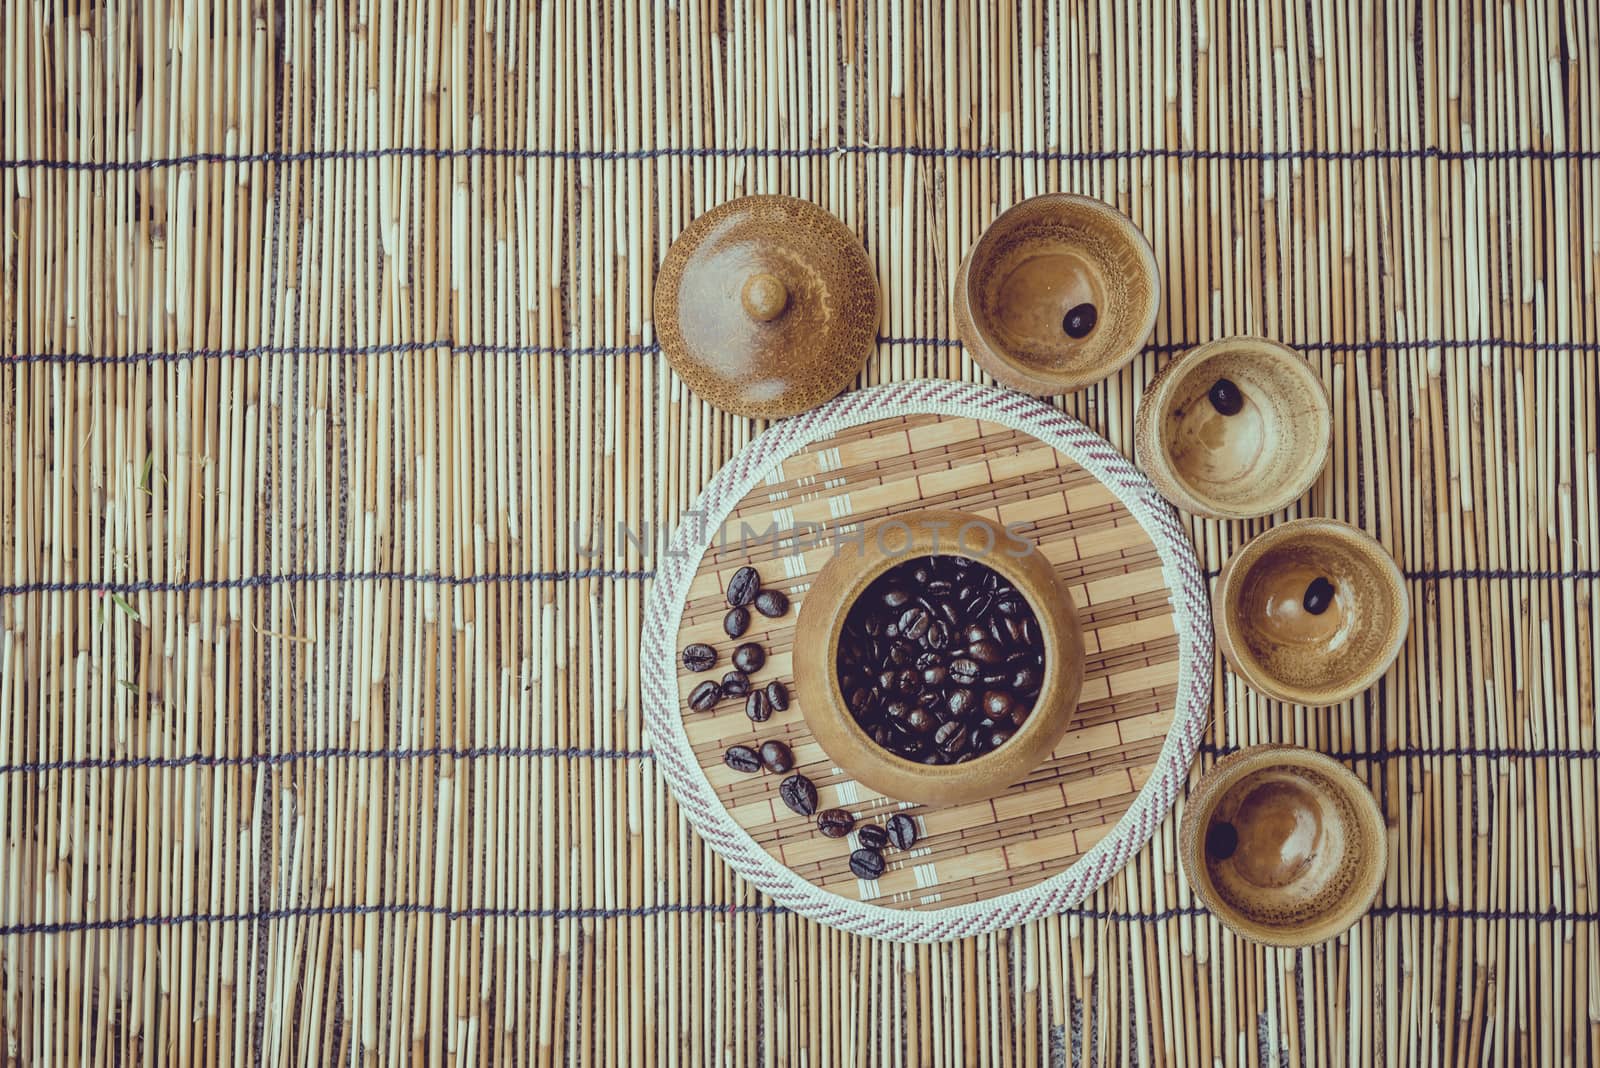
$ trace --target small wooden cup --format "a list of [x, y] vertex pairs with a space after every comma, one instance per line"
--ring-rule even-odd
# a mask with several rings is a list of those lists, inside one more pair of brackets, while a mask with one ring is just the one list
[[[1408, 599], [1401, 571], [1380, 544], [1360, 530], [1334, 519], [1308, 518], [1282, 523], [1255, 537], [1229, 559], [1221, 571], [1212, 603], [1215, 630], [1220, 648], [1233, 670], [1258, 692], [1280, 700], [1308, 706], [1326, 706], [1345, 701], [1371, 686], [1392, 665], [1405, 641], [1409, 623]], [[1320, 578], [1332, 585], [1331, 603], [1319, 615], [1307, 610], [1311, 584]]]
[[1386, 822], [1371, 792], [1351, 771], [1324, 754], [1297, 747], [1260, 745], [1229, 756], [1208, 771], [1186, 802], [1180, 829], [1179, 851], [1186, 878], [1203, 905], [1241, 937], [1274, 946], [1301, 947], [1325, 941], [1346, 930], [1370, 909], [1383, 883], [1387, 862]]
[[[1188, 512], [1216, 518], [1239, 519], [1265, 515], [1285, 508], [1308, 490], [1324, 468], [1331, 446], [1332, 415], [1328, 396], [1318, 376], [1299, 354], [1274, 342], [1254, 337], [1233, 337], [1201, 345], [1168, 364], [1146, 388], [1135, 421], [1139, 463], [1162, 494]], [[1213, 386], [1223, 378], [1235, 384], [1242, 406], [1234, 414], [1221, 414], [1208, 397]]]
[[[1160, 302], [1159, 272], [1150, 244], [1130, 219], [1102, 201], [1058, 192], [1019, 202], [996, 219], [967, 254], [956, 277], [953, 305], [956, 330], [975, 360], [1001, 383], [1035, 394], [1052, 395], [1080, 389], [1102, 379], [1130, 361], [1153, 330]], [[1086, 336], [1074, 339], [1064, 328], [1069, 311], [1085, 303], [1095, 306], [1096, 324]]]
[[[992, 797], [1026, 776], [1048, 758], [1074, 718], [1083, 677], [1084, 648], [1081, 628], [1072, 598], [1048, 559], [1029, 542], [1020, 542], [995, 522], [968, 513], [928, 510], [897, 515], [867, 527], [861, 544], [841, 543], [803, 597], [796, 626], [795, 677], [803, 714], [817, 741], [835, 764], [868, 787], [894, 799], [931, 806], [956, 804]], [[961, 765], [929, 766], [902, 758], [872, 741], [850, 713], [838, 682], [837, 663], [842, 629], [850, 609], [874, 579], [896, 565], [919, 555], [966, 555], [999, 573], [1029, 602], [1039, 625], [1045, 651], [1044, 677], [1033, 714], [1004, 746]]]

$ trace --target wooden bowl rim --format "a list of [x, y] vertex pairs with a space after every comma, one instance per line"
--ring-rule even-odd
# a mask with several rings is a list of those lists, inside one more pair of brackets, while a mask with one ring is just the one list
[[[1213, 621], [1218, 643], [1229, 665], [1252, 688], [1273, 699], [1309, 707], [1326, 707], [1351, 699], [1376, 683], [1396, 661], [1409, 633], [1410, 601], [1401, 569], [1381, 543], [1362, 530], [1339, 520], [1323, 517], [1307, 517], [1278, 524], [1256, 535], [1228, 559], [1219, 574], [1212, 601]], [[1321, 688], [1302, 688], [1282, 683], [1236, 640], [1231, 613], [1244, 574], [1268, 552], [1279, 545], [1304, 538], [1339, 540], [1354, 548], [1363, 558], [1372, 561], [1398, 621], [1382, 654], [1364, 671], [1343, 684]]]
[[[1168, 363], [1144, 389], [1136, 417], [1136, 440], [1140, 465], [1168, 498], [1189, 513], [1219, 519], [1237, 520], [1259, 518], [1282, 510], [1304, 496], [1321, 476], [1331, 454], [1333, 426], [1331, 401], [1326, 386], [1302, 353], [1275, 340], [1256, 335], [1232, 335], [1195, 346]], [[1163, 430], [1167, 405], [1177, 389], [1198, 366], [1215, 355], [1236, 353], [1285, 366], [1321, 398], [1322, 428], [1319, 441], [1309, 437], [1304, 441], [1295, 440], [1295, 447], [1316, 447], [1322, 458], [1300, 481], [1284, 484], [1276, 494], [1262, 498], [1247, 507], [1231, 507], [1201, 492], [1177, 470], [1167, 449]]]
[[[824, 700], [808, 695], [800, 707], [822, 748], [839, 767], [873, 788], [877, 772], [915, 776], [943, 795], [942, 802], [904, 795], [902, 791], [881, 791], [887, 796], [921, 804], [962, 803], [1003, 792], [1017, 779], [990, 779], [976, 796], [964, 789], [959, 796], [949, 793], [955, 787], [979, 788], [975, 781], [999, 766], [993, 757], [1026, 752], [1052, 733], [1054, 737], [1022, 775], [1045, 759], [1075, 718], [1083, 674], [1083, 641], [1074, 599], [1048, 559], [1035, 549], [1034, 553], [1045, 565], [1038, 580], [998, 549], [980, 558], [961, 551], [958, 540], [948, 549], [934, 553], [915, 548], [922, 536], [917, 525], [947, 520], [953, 530], [974, 522], [987, 526], [1000, 539], [1008, 536], [1004, 526], [976, 513], [934, 508], [898, 513], [870, 523], [862, 532], [867, 547], [860, 555], [836, 553], [823, 567], [802, 601], [796, 629], [824, 628], [827, 638], [813, 670], [828, 679]], [[1057, 654], [1047, 656], [1037, 705], [1052, 704], [1060, 709], [1056, 715], [1033, 715], [1001, 749], [959, 765], [926, 765], [892, 753], [870, 738], [850, 713], [838, 684], [836, 664], [843, 623], [852, 607], [872, 581], [899, 564], [922, 555], [964, 555], [1002, 575], [1024, 595], [1040, 626], [1043, 645]], [[896, 522], [912, 530], [912, 539], [905, 550], [895, 555], [878, 549], [877, 532]], [[823, 739], [829, 731], [815, 720], [824, 717], [853, 743], [851, 752], [831, 753]], [[799, 663], [817, 656], [804, 646], [796, 651], [796, 679], [809, 674]], [[1077, 648], [1077, 669], [1068, 671], [1062, 660], [1070, 645]], [[1049, 586], [1045, 596], [1035, 596], [1034, 588], [1039, 582]], [[866, 777], [860, 774], [862, 765], [868, 765]], [[848, 573], [847, 580], [829, 577]]]
[[[1300, 948], [1328, 941], [1349, 929], [1369, 911], [1383, 887], [1388, 866], [1387, 821], [1371, 788], [1343, 763], [1322, 752], [1302, 746], [1264, 743], [1231, 753], [1207, 770], [1186, 800], [1179, 830], [1179, 854], [1186, 881], [1204, 906], [1228, 928], [1249, 941], [1285, 948]], [[1203, 830], [1226, 790], [1246, 775], [1267, 766], [1285, 764], [1317, 771], [1336, 783], [1352, 801], [1361, 833], [1370, 841], [1372, 861], [1354, 883], [1342, 906], [1298, 927], [1276, 927], [1251, 920], [1217, 894], [1209, 878], [1204, 876]]]
[[[955, 316], [963, 344], [981, 366], [1003, 384], [1037, 395], [1054, 395], [1078, 390], [1103, 380], [1130, 362], [1140, 351], [1159, 318], [1162, 295], [1160, 269], [1150, 240], [1131, 218], [1110, 203], [1084, 194], [1059, 191], [1026, 198], [1005, 209], [984, 229], [961, 262], [956, 281]], [[991, 342], [973, 312], [970, 290], [970, 264], [999, 240], [1008, 217], [1029, 206], [1043, 203], [1090, 212], [1108, 221], [1135, 252], [1151, 285], [1141, 328], [1125, 351], [1113, 350], [1108, 357], [1081, 371], [1050, 373], [1019, 363]]]

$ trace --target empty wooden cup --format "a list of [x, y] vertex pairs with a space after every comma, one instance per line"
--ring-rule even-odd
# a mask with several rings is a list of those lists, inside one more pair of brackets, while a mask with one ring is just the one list
[[1254, 538], [1228, 560], [1219, 575], [1212, 603], [1217, 642], [1231, 667], [1253, 688], [1270, 697], [1307, 706], [1333, 705], [1356, 695], [1378, 680], [1398, 656], [1408, 632], [1409, 608], [1403, 577], [1395, 562], [1377, 541], [1352, 526], [1332, 519], [1310, 518], [1281, 523]]
[[1330, 453], [1332, 419], [1329, 398], [1317, 374], [1299, 354], [1272, 341], [1254, 337], [1233, 337], [1201, 345], [1168, 364], [1146, 389], [1135, 420], [1138, 462], [1164, 496], [1188, 512], [1223, 519], [1252, 518], [1281, 510], [1303, 495], [1317, 479]]
[[[932, 806], [957, 804], [993, 796], [1025, 777], [1049, 757], [1075, 716], [1084, 668], [1084, 643], [1073, 599], [1044, 554], [986, 518], [954, 511], [927, 510], [896, 515], [868, 527], [860, 543], [840, 542], [833, 557], [822, 569], [801, 602], [794, 653], [796, 683], [806, 721], [827, 756], [853, 778], [890, 798]], [[965, 763], [933, 766], [902, 758], [871, 739], [848, 710], [837, 669], [842, 631], [851, 609], [876, 578], [893, 567], [915, 557], [956, 553], [974, 559], [1001, 575], [1028, 602], [1036, 618], [1045, 651], [1044, 675], [1032, 714], [1004, 745]]]
[[953, 310], [957, 332], [975, 360], [1001, 383], [1039, 396], [1078, 390], [1106, 377], [1133, 358], [1152, 331], [1160, 304], [1159, 272], [1150, 244], [1130, 219], [1100, 200], [1058, 192], [1029, 199], [1007, 210], [986, 230], [964, 259], [955, 283]]
[[742, 416], [776, 418], [802, 412], [836, 395], [853, 381], [876, 344], [879, 303], [874, 269], [859, 239], [835, 217], [815, 204], [788, 196], [758, 195], [722, 203], [693, 220], [672, 244], [660, 269], [654, 294], [654, 317], [663, 352], [688, 387], [718, 407]]
[[1386, 823], [1370, 790], [1353, 773], [1327, 755], [1298, 747], [1259, 746], [1230, 755], [1210, 769], [1186, 801], [1180, 828], [1179, 855], [1188, 882], [1203, 905], [1234, 931], [1247, 939], [1276, 946], [1299, 947], [1323, 942], [1345, 931], [1370, 909], [1382, 885], [1387, 865]]

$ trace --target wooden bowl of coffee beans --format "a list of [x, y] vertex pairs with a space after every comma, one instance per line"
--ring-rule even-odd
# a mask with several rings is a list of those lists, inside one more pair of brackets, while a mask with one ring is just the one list
[[1102, 200], [1059, 192], [1026, 199], [997, 217], [962, 260], [951, 301], [957, 333], [974, 359], [1000, 383], [1038, 395], [1054, 395], [1081, 389], [1104, 378], [1128, 362], [1140, 349], [1154, 327], [1160, 304], [1159, 270], [1149, 241], [1130, 219]]
[[932, 806], [956, 804], [992, 797], [1026, 776], [1048, 758], [1074, 718], [1082, 681], [1084, 654], [1081, 628], [1072, 598], [1045, 555], [1030, 541], [983, 517], [958, 512], [927, 510], [896, 516], [865, 527], [858, 541], [842, 538], [801, 603], [794, 656], [797, 686], [807, 723], [828, 757], [855, 779], [891, 798]]
[[1304, 494], [1318, 478], [1330, 453], [1332, 424], [1330, 400], [1317, 373], [1298, 352], [1258, 337], [1232, 337], [1202, 345], [1171, 361], [1146, 388], [1135, 420], [1138, 461], [1162, 495], [1190, 513], [1225, 519], [1254, 518], [1284, 509]]
[[1255, 690], [1275, 699], [1313, 707], [1337, 704], [1354, 697], [1377, 681], [1397, 658], [1409, 628], [1409, 603], [1402, 572], [1380, 543], [1356, 528], [1333, 519], [1307, 518], [1280, 524], [1256, 536], [1228, 559], [1218, 578], [1212, 604], [1217, 643], [1230, 666]]

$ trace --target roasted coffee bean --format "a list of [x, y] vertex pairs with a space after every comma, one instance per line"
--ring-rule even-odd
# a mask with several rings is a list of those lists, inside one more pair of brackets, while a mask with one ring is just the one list
[[1208, 394], [1211, 405], [1222, 416], [1233, 416], [1243, 409], [1243, 396], [1236, 384], [1227, 378], [1219, 378], [1213, 385]]
[[1082, 339], [1092, 332], [1097, 322], [1098, 315], [1096, 305], [1086, 302], [1075, 306], [1066, 313], [1063, 319], [1063, 330], [1072, 339]]
[[891, 609], [900, 609], [911, 601], [911, 594], [901, 587], [890, 587], [879, 596], [884, 607]]
[[732, 659], [734, 666], [747, 674], [754, 674], [765, 664], [765, 651], [760, 645], [751, 642], [741, 644], [735, 649]]
[[968, 730], [965, 725], [958, 721], [952, 720], [941, 725], [935, 733], [934, 738], [935, 745], [942, 751], [948, 754], [957, 754], [965, 750], [969, 742]]
[[887, 836], [890, 842], [896, 849], [909, 850], [914, 846], [918, 838], [917, 827], [914, 820], [903, 813], [898, 813], [890, 817], [887, 823]]
[[1015, 668], [1009, 681], [1012, 688], [1019, 693], [1026, 694], [1036, 693], [1042, 684], [1042, 671], [1029, 663]]
[[941, 651], [948, 647], [949, 641], [949, 629], [943, 622], [934, 622], [930, 626], [924, 638], [924, 643], [929, 650]]
[[968, 648], [968, 656], [982, 665], [993, 665], [1001, 662], [1004, 656], [1004, 652], [998, 643], [992, 640], [986, 639], [972, 643]]
[[1012, 694], [1004, 690], [992, 690], [986, 690], [983, 696], [983, 708], [986, 715], [991, 719], [998, 720], [1009, 717], [1015, 709], [1015, 700]]
[[759, 756], [761, 762], [767, 771], [778, 774], [790, 771], [794, 765], [793, 753], [785, 743], [775, 740], [769, 740], [761, 744]]
[[748, 694], [745, 704], [745, 713], [752, 722], [765, 722], [771, 717], [772, 707], [766, 694], [760, 690], [756, 690]]
[[923, 684], [931, 688], [942, 686], [945, 682], [950, 672], [943, 665], [935, 664], [924, 669], [922, 673]]
[[898, 625], [902, 636], [911, 641], [921, 641], [927, 633], [933, 621], [931, 612], [923, 605], [913, 605], [905, 610], [899, 618]]
[[726, 590], [726, 599], [730, 606], [739, 607], [747, 606], [755, 600], [761, 589], [761, 578], [754, 567], [745, 566], [738, 569], [729, 581]]
[[875, 880], [881, 876], [885, 868], [884, 856], [876, 849], [868, 848], [859, 848], [851, 853], [849, 864], [850, 870], [857, 878], [865, 880]]
[[762, 767], [762, 760], [755, 750], [743, 745], [736, 745], [727, 749], [724, 755], [724, 763], [733, 770], [745, 773], [752, 773], [760, 771]]
[[1207, 854], [1219, 860], [1226, 859], [1234, 854], [1238, 846], [1239, 836], [1236, 827], [1231, 823], [1219, 821], [1211, 824], [1207, 831], [1205, 843]]
[[887, 660], [893, 666], [900, 667], [914, 662], [915, 656], [913, 648], [904, 642], [895, 642], [888, 651]]
[[817, 825], [820, 832], [825, 836], [831, 838], [842, 838], [848, 835], [853, 828], [855, 822], [850, 813], [842, 809], [835, 808], [822, 811], [817, 817]]
[[1303, 607], [1309, 614], [1318, 615], [1323, 613], [1331, 606], [1335, 593], [1335, 587], [1327, 578], [1319, 576], [1308, 585], [1303, 598]]
[[723, 619], [723, 628], [728, 637], [737, 638], [743, 635], [747, 630], [750, 620], [750, 614], [748, 608], [741, 606], [730, 609]]
[[771, 710], [776, 711], [785, 711], [789, 705], [789, 694], [785, 685], [780, 680], [774, 680], [768, 683], [765, 692], [766, 700]]
[[970, 686], [977, 682], [981, 675], [981, 669], [978, 663], [972, 659], [963, 657], [954, 660], [950, 663], [948, 671], [950, 680], [960, 686]]
[[921, 674], [913, 669], [907, 668], [898, 673], [896, 680], [896, 684], [900, 693], [908, 696], [918, 693], [922, 686]]
[[736, 698], [746, 696], [750, 691], [750, 684], [748, 676], [745, 672], [736, 669], [725, 673], [721, 682], [722, 696]]
[[944, 700], [949, 715], [954, 718], [962, 718], [968, 715], [977, 705], [976, 694], [974, 690], [963, 687], [953, 687], [946, 692]]
[[878, 850], [883, 849], [888, 841], [888, 834], [884, 828], [875, 824], [863, 824], [857, 830], [858, 841], [862, 846]]
[[779, 795], [787, 807], [801, 816], [810, 816], [816, 811], [817, 793], [814, 785], [805, 775], [796, 773], [784, 779], [779, 786]]
[[1012, 735], [1010, 731], [997, 729], [991, 732], [987, 740], [988, 748], [995, 749], [1009, 741]]
[[713, 681], [707, 680], [696, 686], [689, 696], [689, 701], [691, 709], [697, 712], [707, 711], [714, 707], [722, 697], [720, 685]]
[[692, 672], [703, 672], [712, 668], [716, 664], [718, 657], [716, 650], [709, 645], [702, 643], [694, 643], [684, 649], [682, 655], [682, 661], [685, 668]]
[[764, 589], [754, 599], [754, 608], [764, 616], [771, 618], [779, 618], [788, 612], [790, 604], [788, 597], [780, 591], [769, 589]]
[[935, 726], [935, 718], [927, 711], [919, 706], [910, 710], [906, 715], [903, 720], [907, 728], [914, 734], [925, 734]]

